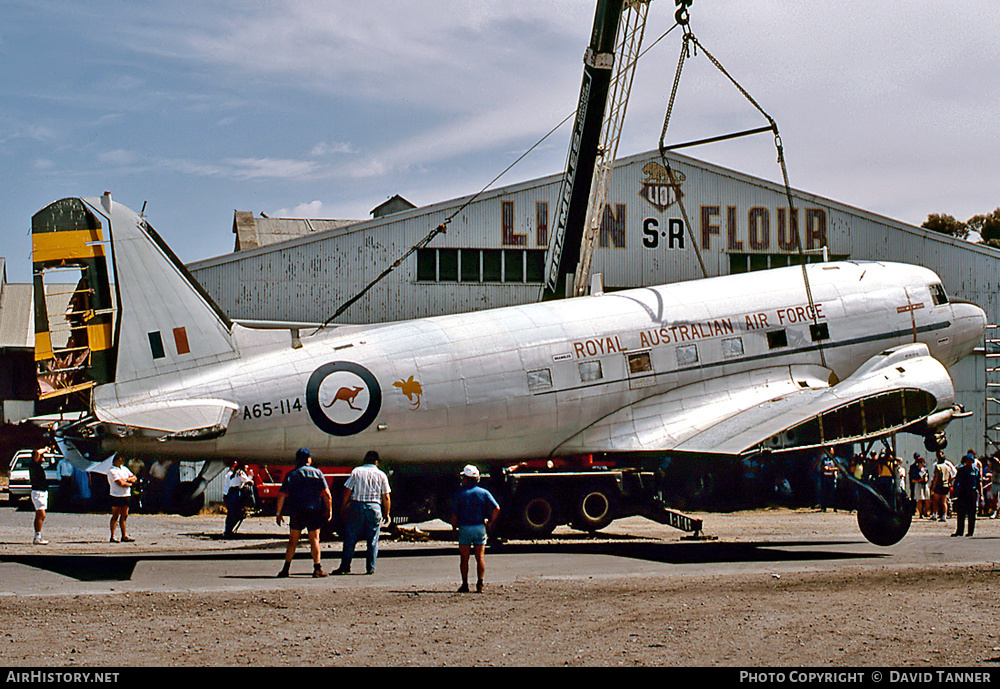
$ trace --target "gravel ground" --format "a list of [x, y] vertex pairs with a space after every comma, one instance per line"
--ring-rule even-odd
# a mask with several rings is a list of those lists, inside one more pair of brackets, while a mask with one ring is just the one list
[[[8, 666], [477, 666], [647, 666], [812, 667], [989, 666], [1000, 661], [1000, 633], [993, 630], [1000, 608], [994, 590], [998, 570], [992, 563], [806, 567], [777, 574], [691, 570], [642, 576], [528, 577], [489, 583], [483, 595], [453, 593], [452, 571], [433, 589], [377, 584], [346, 589], [302, 579], [295, 587], [279, 587], [269, 578], [254, 591], [168, 592], [115, 592], [98, 595], [23, 596], [0, 605], [0, 653]], [[753, 541], [793, 533], [802, 538], [858, 539], [854, 518], [806, 510], [771, 510], [705, 516], [707, 529], [722, 541]], [[134, 515], [133, 522], [140, 552], [228, 549], [248, 546], [214, 538], [223, 518], [214, 514], [188, 518]], [[95, 552], [106, 545], [107, 516], [95, 514], [67, 516], [52, 514], [45, 530], [55, 552]], [[0, 555], [30, 552], [30, 511], [0, 510]], [[678, 541], [680, 533], [639, 519], [628, 519], [609, 527], [607, 538]], [[272, 548], [279, 559], [283, 533], [268, 519], [244, 523], [244, 532], [266, 534], [253, 540], [253, 548]], [[948, 525], [918, 521], [912, 532], [940, 534]], [[980, 527], [987, 534], [1000, 531], [996, 521]], [[559, 531], [553, 541], [570, 537]]]

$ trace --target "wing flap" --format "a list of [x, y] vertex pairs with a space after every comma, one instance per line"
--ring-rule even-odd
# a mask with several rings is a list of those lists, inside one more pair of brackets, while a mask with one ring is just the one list
[[623, 408], [602, 419], [564, 443], [557, 449], [556, 454], [626, 451], [649, 451], [671, 449], [705, 431], [727, 418], [752, 407], [797, 391], [828, 387], [832, 372], [820, 366], [787, 366], [761, 369], [715, 378], [685, 386], [645, 399]]

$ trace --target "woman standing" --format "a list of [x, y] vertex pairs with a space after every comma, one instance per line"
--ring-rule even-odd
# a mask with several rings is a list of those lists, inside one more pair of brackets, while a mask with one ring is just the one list
[[112, 510], [110, 524], [111, 535], [110, 542], [119, 542], [115, 537], [116, 525], [120, 525], [121, 537], [121, 542], [131, 542], [135, 540], [127, 536], [127, 521], [131, 496], [131, 487], [138, 479], [125, 464], [122, 455], [115, 455], [108, 473], [109, 491]]

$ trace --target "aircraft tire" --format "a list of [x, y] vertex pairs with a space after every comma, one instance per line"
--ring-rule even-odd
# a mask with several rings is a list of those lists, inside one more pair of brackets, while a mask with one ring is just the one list
[[551, 534], [558, 524], [558, 511], [556, 502], [548, 492], [530, 492], [517, 500], [515, 511], [516, 520], [518, 531], [528, 537], [542, 537]]
[[614, 520], [615, 504], [613, 496], [606, 488], [595, 487], [587, 487], [576, 496], [574, 504], [574, 516], [570, 526], [576, 530], [591, 532], [598, 531], [609, 525]]
[[912, 502], [908, 502], [906, 507], [900, 511], [891, 511], [873, 496], [862, 490], [859, 495], [859, 502], [857, 519], [860, 530], [867, 540], [876, 545], [883, 546], [890, 546], [899, 542], [906, 534], [910, 527], [913, 513]]
[[194, 498], [192, 496], [199, 483], [195, 481], [186, 481], [180, 483], [174, 488], [172, 496], [172, 505], [174, 513], [184, 516], [192, 516], [196, 515], [203, 509], [205, 502], [205, 496], [204, 491]]

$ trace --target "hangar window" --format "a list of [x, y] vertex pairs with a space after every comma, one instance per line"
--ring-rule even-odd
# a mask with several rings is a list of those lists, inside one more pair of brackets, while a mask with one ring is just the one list
[[602, 379], [603, 375], [602, 367], [600, 361], [594, 360], [596, 361], [587, 361], [578, 363], [581, 382], [590, 382]]
[[438, 259], [438, 275], [437, 280], [443, 282], [458, 282], [458, 249], [437, 249]]
[[480, 282], [480, 251], [472, 249], [460, 249], [461, 275], [460, 282]]
[[545, 250], [531, 250], [525, 252], [525, 265], [526, 283], [540, 284], [544, 281], [545, 265]]
[[523, 282], [524, 276], [524, 252], [519, 250], [512, 250], [508, 249], [503, 251], [504, 261], [504, 274], [505, 282]]
[[[794, 252], [781, 254], [745, 253], [729, 253], [730, 269], [730, 274], [745, 273], [774, 268], [799, 265], [799, 254]], [[824, 261], [821, 254], [810, 254], [805, 257], [809, 263], [818, 263]], [[849, 255], [830, 255], [828, 260], [833, 261], [847, 260]]]
[[437, 253], [434, 251], [419, 251], [417, 258], [417, 281], [437, 281]]
[[482, 251], [482, 282], [502, 282], [502, 263], [501, 261], [502, 251], [498, 249], [486, 249]]
[[788, 346], [787, 333], [783, 328], [779, 330], [771, 331], [766, 333], [769, 349], [774, 349]]
[[421, 282], [503, 283], [526, 284], [540, 284], [544, 278], [545, 250], [507, 249], [482, 249], [465, 248], [461, 249], [418, 249], [417, 254], [416, 279]]

